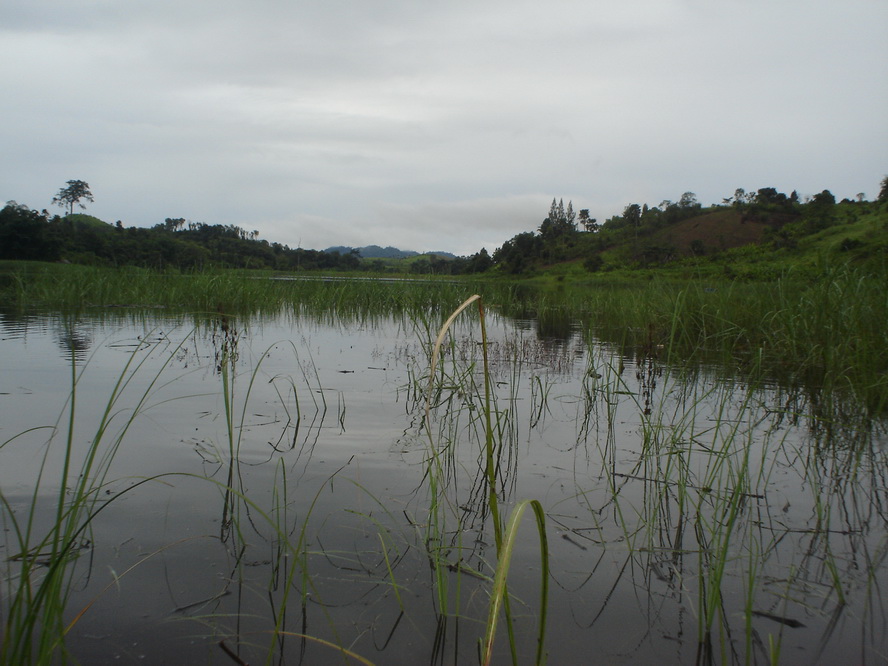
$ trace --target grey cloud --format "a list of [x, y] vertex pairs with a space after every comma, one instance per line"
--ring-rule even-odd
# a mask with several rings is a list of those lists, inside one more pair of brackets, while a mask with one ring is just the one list
[[4, 5], [0, 37], [0, 139], [6, 163], [0, 167], [0, 195], [42, 208], [65, 179], [89, 180], [97, 199], [89, 209], [102, 218], [151, 225], [169, 215], [256, 228], [269, 240], [314, 247], [376, 243], [471, 252], [537, 226], [556, 195], [605, 219], [630, 202], [655, 203], [693, 189], [703, 202], [718, 201], [738, 187], [774, 187], [815, 191], [828, 187], [844, 197], [863, 189], [873, 195], [884, 170], [888, 86], [879, 67], [888, 57], [883, 31], [888, 8], [863, 0], [842, 3], [651, 0], [645, 3], [529, 2], [444, 3], [328, 1], [324, 2], [143, 2], [15, 0]]

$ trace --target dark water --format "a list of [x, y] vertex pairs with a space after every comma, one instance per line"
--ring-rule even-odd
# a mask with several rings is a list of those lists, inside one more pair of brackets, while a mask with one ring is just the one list
[[[431, 438], [424, 424], [429, 353], [438, 321], [422, 326], [401, 319], [357, 323], [331, 316], [325, 323], [291, 317], [203, 323], [151, 314], [105, 314], [96, 318], [0, 317], [0, 490], [18, 519], [33, 513], [39, 531], [48, 529], [59, 489], [74, 376], [73, 482], [116, 387], [120, 389], [98, 449], [117, 447], [94, 485], [105, 506], [81, 536], [66, 621], [88, 606], [65, 640], [81, 663], [214, 663], [265, 662], [304, 664], [349, 662], [331, 643], [378, 664], [476, 663], [497, 560], [485, 483], [482, 355], [477, 323], [468, 313], [454, 331], [432, 393]], [[766, 663], [776, 653], [782, 663], [882, 663], [888, 652], [881, 592], [888, 583], [886, 571], [886, 435], [882, 424], [814, 419], [810, 396], [789, 387], [747, 385], [725, 368], [670, 369], [651, 355], [624, 354], [602, 342], [585, 338], [575, 325], [493, 317], [489, 320], [498, 490], [506, 516], [520, 499], [538, 499], [545, 511], [550, 563], [546, 647], [549, 663]], [[520, 530], [509, 579], [519, 661], [533, 661], [539, 618], [539, 536], [528, 511]], [[10, 576], [16, 574], [11, 555], [21, 549], [5, 513], [6, 542], [1, 552]], [[500, 623], [495, 663], [509, 662], [505, 625]]]

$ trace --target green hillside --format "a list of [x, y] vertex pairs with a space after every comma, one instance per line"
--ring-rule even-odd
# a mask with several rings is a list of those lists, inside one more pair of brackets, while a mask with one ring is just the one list
[[658, 207], [631, 205], [599, 226], [595, 221], [586, 221], [582, 231], [562, 206], [555, 204], [538, 230], [517, 235], [497, 250], [493, 257], [499, 272], [509, 275], [569, 277], [589, 280], [594, 274], [614, 272], [736, 277], [750, 279], [774, 277], [792, 271], [801, 274], [814, 274], [828, 264], [843, 263], [884, 267], [888, 261], [888, 196], [874, 202], [845, 200], [837, 203], [827, 190], [802, 203], [795, 194], [787, 196], [768, 187], [737, 202], [704, 208], [694, 203], [662, 205]]

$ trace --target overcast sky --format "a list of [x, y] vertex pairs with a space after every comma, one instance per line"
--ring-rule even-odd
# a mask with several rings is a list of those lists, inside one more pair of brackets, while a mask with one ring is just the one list
[[151, 226], [173, 216], [210, 224], [234, 224], [291, 247], [392, 245], [405, 249], [471, 254], [484, 246], [491, 251], [519, 232], [537, 229], [555, 196], [603, 221], [632, 203], [655, 205], [691, 190], [704, 205], [722, 200], [739, 187], [752, 190], [768, 186], [806, 196], [828, 188], [840, 199], [862, 192], [874, 199], [888, 166], [888, 0], [466, 0], [427, 2], [416, 0], [1, 0], [0, 5], [0, 199], [51, 210], [51, 198], [69, 179], [87, 180], [96, 199], [86, 212], [126, 226]]

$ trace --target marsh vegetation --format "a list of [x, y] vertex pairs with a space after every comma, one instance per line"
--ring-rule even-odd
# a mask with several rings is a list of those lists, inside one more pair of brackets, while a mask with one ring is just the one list
[[594, 289], [535, 289], [514, 284], [422, 283], [260, 279], [230, 274], [184, 275], [47, 266], [35, 272], [12, 271], [0, 283], [8, 307], [0, 313], [2, 378], [0, 497], [3, 522], [2, 662], [128, 661], [232, 663], [374, 663], [573, 662], [594, 653], [609, 663], [743, 663], [880, 662], [888, 652], [881, 592], [885, 584], [888, 365], [886, 281], [842, 268], [813, 283], [783, 278], [772, 283], [604, 282]]

